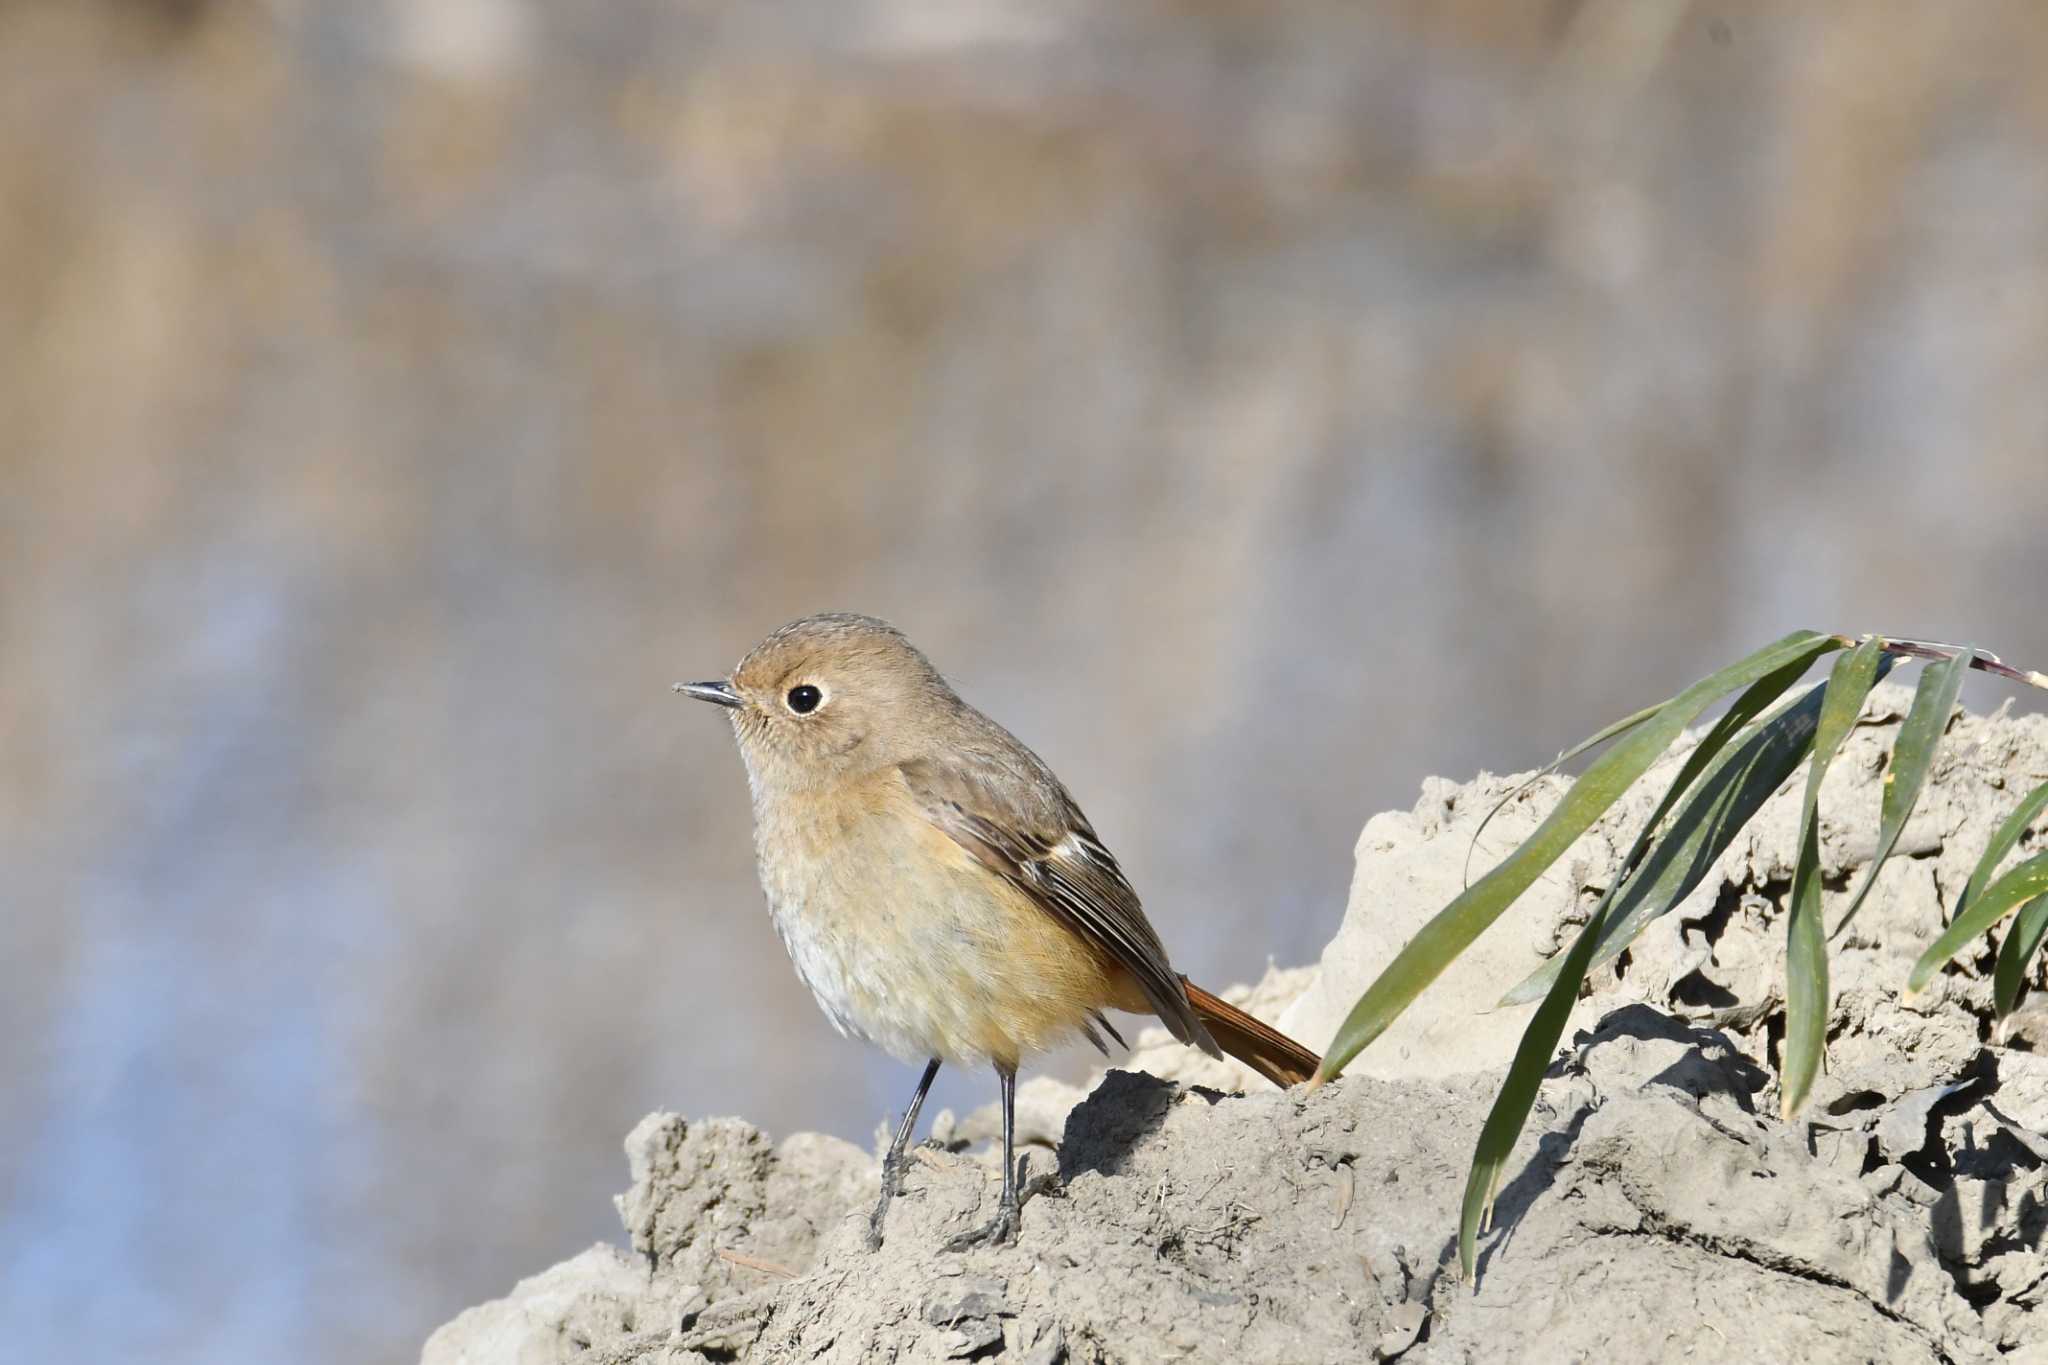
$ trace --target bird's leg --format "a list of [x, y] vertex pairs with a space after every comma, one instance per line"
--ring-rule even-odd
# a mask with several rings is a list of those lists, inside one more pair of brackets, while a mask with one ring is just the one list
[[906, 1163], [906, 1150], [924, 1100], [940, 1068], [940, 1061], [937, 1057], [930, 1059], [882, 1163], [880, 1198], [872, 1214], [866, 1240], [869, 1250], [877, 1249], [881, 1244], [886, 1212], [895, 1194], [899, 1192]]
[[1003, 1173], [1002, 1190], [996, 1217], [984, 1226], [956, 1236], [946, 1243], [945, 1250], [958, 1251], [980, 1244], [1001, 1245], [1014, 1241], [1019, 1225], [1020, 1201], [1017, 1188], [1014, 1149], [1015, 1067], [997, 1063], [997, 1071], [1000, 1085], [1003, 1126]]

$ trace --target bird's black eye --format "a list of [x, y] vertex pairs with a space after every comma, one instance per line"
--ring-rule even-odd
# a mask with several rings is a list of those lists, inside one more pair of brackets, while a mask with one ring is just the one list
[[793, 688], [787, 693], [786, 702], [790, 710], [797, 714], [808, 714], [817, 708], [823, 700], [823, 695], [818, 687], [808, 684], [802, 684]]

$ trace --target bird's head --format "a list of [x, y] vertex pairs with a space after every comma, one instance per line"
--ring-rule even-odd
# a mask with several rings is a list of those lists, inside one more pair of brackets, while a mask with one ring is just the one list
[[809, 616], [779, 628], [753, 648], [726, 679], [675, 685], [678, 692], [728, 709], [755, 796], [816, 788], [919, 755], [958, 700], [936, 670], [902, 633], [882, 620], [845, 612]]

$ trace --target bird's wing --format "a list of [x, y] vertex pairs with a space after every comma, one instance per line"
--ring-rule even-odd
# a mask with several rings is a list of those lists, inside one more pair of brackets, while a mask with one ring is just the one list
[[[926, 759], [900, 764], [902, 776], [926, 818], [977, 859], [1131, 973], [1173, 1036], [1218, 1056], [1217, 1047], [1190, 1006], [1184, 980], [1175, 973], [1128, 880], [1080, 811], [1042, 768], [1028, 776], [1047, 780], [1019, 783], [1022, 774], [965, 760]], [[1040, 799], [1028, 801], [1012, 794], [1020, 785]], [[1058, 799], [1043, 799], [1049, 784]]]

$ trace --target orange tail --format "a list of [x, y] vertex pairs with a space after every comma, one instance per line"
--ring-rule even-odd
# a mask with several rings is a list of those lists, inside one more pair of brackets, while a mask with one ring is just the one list
[[1282, 1088], [1309, 1081], [1321, 1064], [1318, 1056], [1290, 1038], [1233, 1005], [1183, 978], [1190, 1005], [1222, 1050]]

